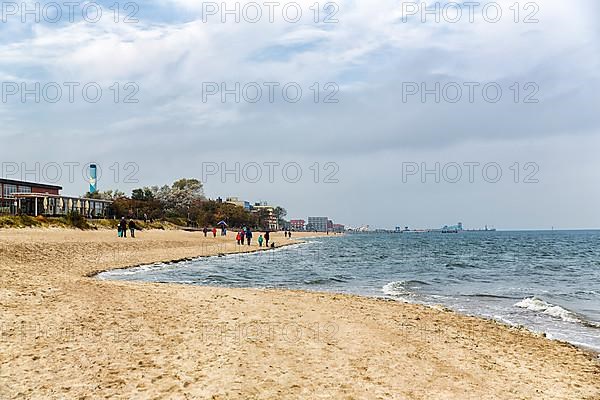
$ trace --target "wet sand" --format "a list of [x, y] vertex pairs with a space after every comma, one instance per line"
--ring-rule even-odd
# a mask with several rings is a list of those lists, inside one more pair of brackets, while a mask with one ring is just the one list
[[[529, 332], [485, 320], [414, 305], [356, 296], [289, 291], [211, 288], [174, 285], [102, 281], [88, 276], [93, 272], [148, 263], [239, 251], [231, 238], [204, 238], [202, 233], [174, 231], [139, 232], [136, 239], [118, 239], [114, 231], [37, 230], [0, 230], [0, 399], [94, 399], [99, 398], [232, 399], [320, 399], [600, 399], [600, 365], [597, 356], [567, 344], [551, 341]], [[289, 242], [280, 235], [274, 239], [278, 243]]]

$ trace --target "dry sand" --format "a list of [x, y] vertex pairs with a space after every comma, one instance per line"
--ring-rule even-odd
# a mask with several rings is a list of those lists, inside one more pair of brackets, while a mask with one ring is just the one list
[[288, 291], [229, 289], [102, 281], [86, 276], [94, 271], [236, 250], [235, 244], [213, 246], [222, 239], [204, 239], [202, 234], [173, 231], [140, 232], [138, 239], [118, 239], [113, 231], [85, 232], [66, 230], [1, 230], [0, 235], [0, 398], [69, 399], [121, 398], [126, 399], [166, 398], [263, 399], [285, 398], [296, 399], [600, 399], [600, 365], [596, 356], [574, 347], [492, 322], [414, 305], [352, 296]]

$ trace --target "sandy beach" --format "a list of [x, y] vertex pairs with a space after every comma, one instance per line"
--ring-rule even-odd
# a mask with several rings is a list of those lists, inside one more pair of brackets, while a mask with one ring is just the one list
[[[0, 230], [0, 399], [86, 399], [109, 398], [138, 399], [160, 398], [171, 399], [489, 399], [600, 399], [600, 363], [596, 355], [567, 344], [551, 341], [527, 331], [447, 311], [391, 301], [353, 296], [293, 291], [211, 288], [189, 286], [102, 281], [89, 276], [95, 272], [134, 265], [240, 251], [231, 238], [203, 238], [203, 234], [178, 231], [140, 231], [136, 239], [118, 239], [114, 231], [38, 230]], [[278, 234], [274, 240], [279, 244], [289, 242]]]

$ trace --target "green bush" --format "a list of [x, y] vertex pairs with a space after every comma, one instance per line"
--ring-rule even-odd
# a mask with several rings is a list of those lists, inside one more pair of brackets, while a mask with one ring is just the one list
[[43, 223], [33, 217], [24, 215], [20, 216], [12, 216], [4, 216], [0, 217], [0, 228], [18, 228], [35, 227], [39, 227], [43, 225]]
[[84, 230], [86, 229], [90, 229], [91, 227], [88, 223], [86, 219], [80, 214], [76, 212], [71, 212], [67, 214], [65, 218], [67, 225], [73, 227]]

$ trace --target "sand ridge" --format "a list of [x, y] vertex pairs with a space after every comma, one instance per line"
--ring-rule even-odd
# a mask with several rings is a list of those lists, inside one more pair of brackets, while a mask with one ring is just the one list
[[[600, 364], [595, 356], [580, 349], [490, 321], [414, 305], [354, 296], [294, 291], [212, 288], [177, 285], [103, 281], [87, 276], [96, 271], [164, 261], [241, 251], [231, 238], [203, 238], [203, 234], [178, 231], [140, 231], [136, 239], [119, 239], [113, 231], [37, 230], [0, 230], [0, 399], [26, 398], [39, 399], [154, 398], [177, 399], [294, 399], [299, 398], [372, 399], [600, 399]], [[275, 242], [287, 242], [281, 235], [276, 235]]]

